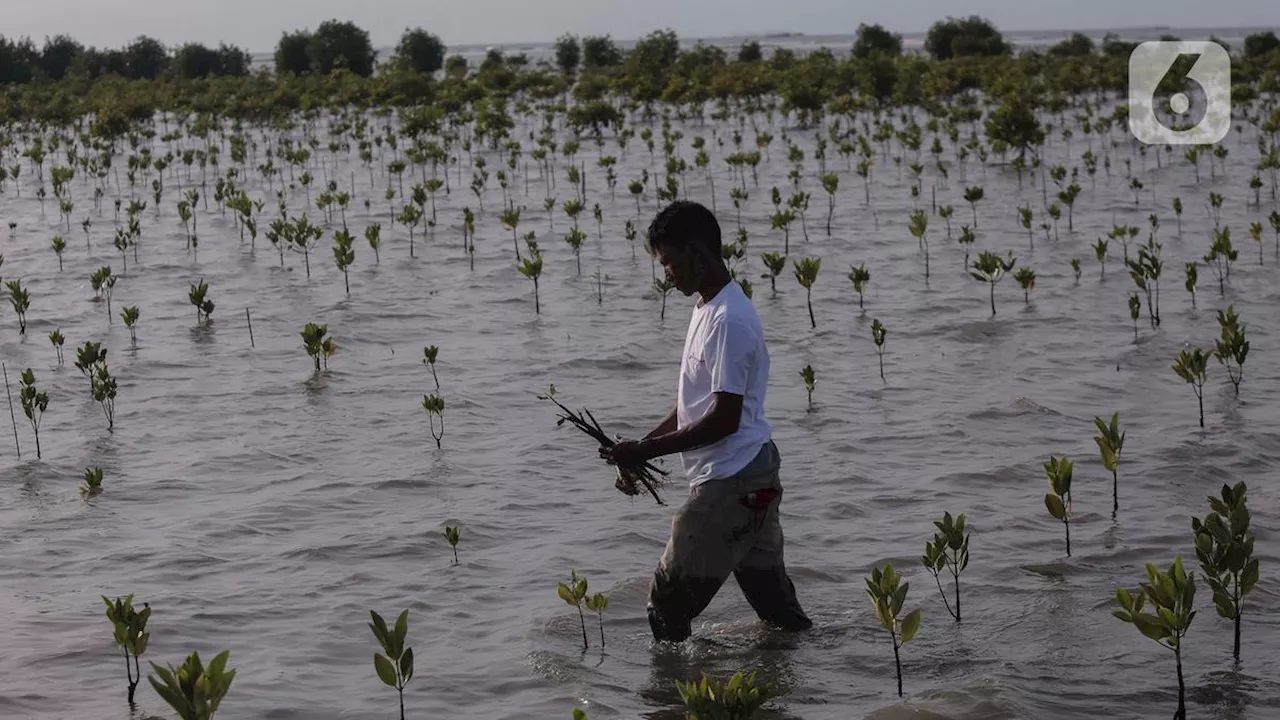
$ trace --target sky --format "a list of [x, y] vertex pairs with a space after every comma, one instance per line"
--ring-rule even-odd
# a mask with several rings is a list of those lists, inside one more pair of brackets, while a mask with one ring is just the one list
[[1280, 3], [1275, 0], [1011, 0], [899, 0], [892, 2], [833, 0], [363, 0], [208, 0], [199, 3], [164, 0], [0, 0], [0, 36], [30, 37], [40, 44], [46, 36], [65, 33], [91, 46], [117, 47], [144, 33], [171, 45], [192, 42], [237, 44], [253, 52], [271, 51], [282, 32], [315, 26], [327, 19], [351, 20], [368, 31], [376, 47], [392, 46], [406, 27], [422, 27], [441, 36], [447, 45], [496, 44], [551, 41], [562, 33], [609, 34], [620, 40], [637, 38], [655, 29], [672, 28], [682, 37], [711, 37], [778, 32], [821, 34], [853, 33], [859, 23], [878, 23], [901, 33], [921, 32], [943, 16], [976, 14], [986, 17], [1004, 31], [1165, 26], [1174, 27], [1280, 27]]

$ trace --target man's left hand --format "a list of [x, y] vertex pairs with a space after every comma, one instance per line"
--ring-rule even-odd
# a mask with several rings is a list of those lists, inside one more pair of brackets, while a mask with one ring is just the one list
[[634, 466], [639, 465], [649, 460], [648, 448], [644, 441], [621, 441], [610, 447], [600, 447], [599, 452], [600, 456], [611, 464], [622, 466]]

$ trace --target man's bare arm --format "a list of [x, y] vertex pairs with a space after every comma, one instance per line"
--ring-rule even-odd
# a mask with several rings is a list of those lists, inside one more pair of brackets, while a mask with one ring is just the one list
[[677, 408], [673, 407], [669, 413], [659, 424], [656, 428], [646, 435], [643, 439], [648, 439], [668, 434], [675, 431], [678, 427], [677, 412]]
[[744, 396], [725, 392], [716, 392], [711, 410], [705, 416], [687, 426], [664, 433], [650, 436], [639, 442], [639, 453], [645, 460], [683, 452], [716, 443], [737, 432], [741, 418]]

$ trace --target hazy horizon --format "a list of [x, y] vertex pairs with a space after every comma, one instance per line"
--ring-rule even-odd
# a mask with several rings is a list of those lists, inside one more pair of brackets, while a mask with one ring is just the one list
[[48, 0], [17, 5], [6, 13], [0, 34], [12, 38], [28, 36], [38, 44], [52, 35], [67, 34], [92, 47], [121, 47], [139, 35], [150, 35], [171, 46], [186, 42], [233, 43], [256, 53], [271, 51], [282, 33], [315, 26], [328, 19], [350, 20], [368, 31], [375, 46], [392, 46], [406, 27], [422, 27], [439, 35], [450, 46], [530, 44], [549, 42], [562, 34], [609, 34], [622, 42], [668, 26], [682, 37], [716, 38], [777, 33], [836, 35], [854, 33], [859, 23], [877, 23], [904, 35], [924, 33], [932, 23], [947, 16], [982, 15], [1006, 33], [1164, 27], [1177, 28], [1274, 28], [1280, 25], [1280, 4], [1269, 0], [1222, 0], [1213, 4], [1194, 0], [1174, 0], [1158, 4], [1143, 0], [1130, 4], [1087, 0], [1051, 7], [1029, 7], [1015, 0], [974, 0], [961, 7], [943, 0], [916, 0], [862, 10], [825, 0], [795, 0], [783, 4], [748, 0], [732, 3], [715, 0], [691, 8], [673, 0], [661, 0], [642, 6], [609, 0], [545, 0], [536, 7], [502, 0], [474, 0], [461, 6], [449, 4], [447, 13], [433, 12], [445, 3], [415, 3], [408, 0], [365, 0], [354, 12], [351, 4], [334, 0], [277, 0], [268, 6], [249, 0], [225, 0], [215, 5], [194, 6], [147, 0], [119, 0], [111, 4], [74, 0]]

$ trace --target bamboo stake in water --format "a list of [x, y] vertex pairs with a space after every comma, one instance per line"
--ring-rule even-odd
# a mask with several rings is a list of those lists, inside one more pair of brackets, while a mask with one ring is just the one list
[[0, 370], [3, 370], [3, 374], [6, 391], [11, 417], [11, 422], [13, 430], [15, 442], [15, 447], [19, 460], [21, 456], [18, 433], [16, 426], [16, 418], [7, 376], [7, 365], [0, 363]]
[[248, 327], [248, 331], [251, 343], [251, 348], [257, 348], [254, 342], [250, 312], [248, 308], [246, 308], [246, 319]]

